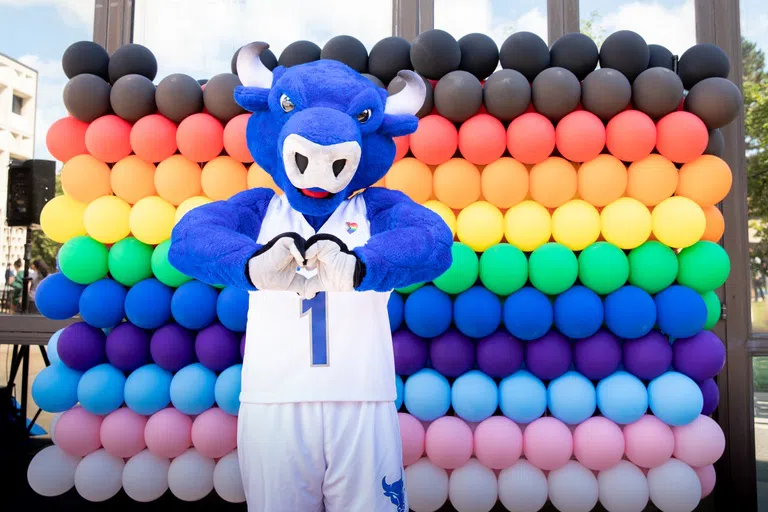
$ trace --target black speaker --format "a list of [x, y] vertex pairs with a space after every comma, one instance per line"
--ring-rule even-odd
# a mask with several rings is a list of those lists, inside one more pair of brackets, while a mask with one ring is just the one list
[[28, 226], [40, 223], [40, 214], [46, 203], [55, 197], [55, 162], [47, 160], [27, 160], [22, 162], [12, 161], [9, 167], [8, 180], [7, 226]]

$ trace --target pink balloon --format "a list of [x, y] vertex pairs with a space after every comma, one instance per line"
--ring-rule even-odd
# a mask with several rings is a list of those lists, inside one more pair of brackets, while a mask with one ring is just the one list
[[398, 413], [402, 446], [403, 465], [407, 466], [414, 463], [421, 458], [424, 452], [425, 444], [425, 429], [421, 422], [413, 416], [407, 413]]
[[103, 420], [102, 416], [96, 415], [86, 411], [83, 407], [77, 406], [63, 413], [57, 422], [55, 435], [58, 446], [66, 453], [74, 456], [83, 457], [97, 450], [102, 446], [99, 433]]
[[650, 415], [645, 415], [635, 422], [625, 426], [623, 430], [625, 442], [625, 454], [630, 461], [641, 468], [654, 468], [662, 464], [671, 457], [675, 447], [675, 438], [670, 427], [654, 416]]
[[192, 426], [191, 435], [193, 446], [204, 456], [215, 459], [222, 457], [236, 448], [237, 442], [237, 417], [230, 415], [218, 407], [214, 407], [205, 411], [195, 418]]
[[523, 447], [523, 434], [517, 424], [505, 416], [492, 416], [481, 422], [474, 431], [474, 451], [477, 458], [483, 465], [491, 469], [500, 470], [512, 466], [520, 457]]
[[709, 495], [713, 490], [715, 486], [716, 482], [716, 474], [715, 469], [713, 465], [709, 465], [696, 469], [695, 470], [697, 475], [701, 483], [702, 493], [702, 499]]
[[555, 470], [566, 464], [573, 453], [573, 440], [571, 432], [566, 424], [553, 417], [542, 417], [529, 424], [523, 435], [523, 449], [525, 456], [531, 464], [542, 470]]
[[622, 459], [625, 449], [625, 440], [621, 428], [615, 423], [604, 417], [596, 416], [590, 418], [578, 425], [573, 434], [573, 444], [574, 454], [580, 463], [591, 470], [604, 470], [613, 467]]
[[123, 458], [129, 458], [137, 454], [146, 447], [144, 435], [147, 420], [145, 416], [140, 415], [126, 407], [122, 407], [107, 415], [102, 422], [100, 433], [102, 445], [109, 454]]
[[718, 423], [708, 416], [699, 415], [694, 421], [686, 425], [672, 428], [675, 441], [674, 456], [694, 468], [704, 467], [713, 464], [722, 456], [725, 446], [725, 437]]
[[426, 431], [425, 442], [425, 451], [428, 458], [437, 466], [444, 469], [453, 469], [463, 466], [471, 457], [473, 449], [473, 436], [470, 428], [460, 417], [444, 416], [432, 422]]
[[171, 407], [161, 410], [150, 417], [147, 422], [144, 433], [147, 447], [154, 455], [165, 458], [174, 458], [180, 455], [190, 447], [192, 443], [191, 437], [192, 421], [190, 417]]

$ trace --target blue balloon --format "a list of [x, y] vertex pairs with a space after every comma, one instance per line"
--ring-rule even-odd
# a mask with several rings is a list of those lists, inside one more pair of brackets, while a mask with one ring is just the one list
[[553, 323], [553, 307], [551, 301], [546, 295], [532, 287], [527, 286], [508, 296], [504, 304], [504, 311], [503, 318], [505, 327], [514, 336], [522, 340], [528, 341], [538, 339], [549, 331]]
[[141, 281], [129, 289], [125, 301], [125, 312], [129, 321], [140, 328], [149, 329], [157, 329], [169, 321], [171, 317], [171, 298], [173, 294], [173, 290], [156, 279], [151, 278]]
[[583, 286], [576, 285], [570, 288], [558, 296], [554, 303], [554, 322], [558, 330], [567, 337], [574, 339], [581, 339], [589, 337], [595, 334], [603, 324], [604, 316], [602, 300], [595, 292]]
[[216, 312], [219, 320], [227, 329], [238, 332], [246, 331], [247, 315], [249, 304], [249, 296], [248, 292], [233, 286], [229, 286], [224, 288], [218, 296], [216, 304]]
[[446, 414], [451, 404], [451, 387], [447, 379], [434, 370], [430, 369], [422, 369], [408, 378], [405, 382], [403, 395], [406, 409], [410, 414], [422, 421], [432, 421]]
[[34, 401], [42, 410], [53, 413], [66, 411], [74, 406], [78, 400], [78, 384], [83, 374], [62, 364], [57, 364], [44, 368], [36, 377], [32, 385], [32, 397]]
[[499, 392], [496, 384], [492, 378], [478, 370], [472, 370], [457, 378], [453, 384], [451, 392], [452, 405], [457, 415], [466, 421], [479, 422], [493, 415], [499, 404]]
[[35, 305], [43, 316], [55, 320], [64, 320], [72, 317], [78, 314], [80, 298], [86, 287], [69, 280], [61, 271], [48, 276], [40, 282], [35, 294]]
[[124, 391], [126, 405], [135, 412], [141, 415], [149, 416], [168, 406], [170, 402], [170, 389], [172, 374], [155, 364], [148, 364], [137, 369], [129, 375], [126, 381]]
[[188, 329], [195, 330], [203, 329], [215, 321], [218, 293], [214, 287], [197, 280], [193, 280], [183, 284], [174, 292], [171, 304], [172, 315], [176, 322]]
[[124, 391], [126, 379], [122, 372], [110, 364], [106, 363], [95, 366], [85, 372], [80, 380], [77, 391], [78, 400], [85, 409], [92, 414], [105, 415], [119, 408], [124, 403]]
[[468, 337], [479, 339], [489, 335], [496, 331], [502, 320], [502, 303], [496, 294], [481, 286], [474, 286], [458, 295], [454, 303], [454, 322], [458, 330]]
[[231, 415], [237, 416], [240, 405], [239, 397], [241, 390], [241, 384], [242, 364], [236, 364], [221, 372], [216, 381], [214, 391], [215, 400], [220, 409]]
[[707, 306], [702, 296], [691, 288], [679, 285], [673, 285], [658, 293], [654, 299], [657, 311], [657, 323], [660, 330], [673, 338], [686, 338], [695, 335], [704, 328], [707, 318]]
[[645, 386], [641, 380], [625, 371], [618, 371], [599, 381], [597, 388], [597, 404], [600, 411], [604, 416], [618, 424], [628, 424], [638, 420], [648, 411], [648, 394]]
[[453, 308], [450, 296], [444, 292], [431, 285], [426, 285], [411, 293], [405, 301], [404, 314], [406, 324], [413, 333], [424, 338], [436, 337], [445, 332], [451, 324]]
[[391, 331], [394, 332], [399, 329], [402, 324], [404, 316], [404, 302], [402, 296], [396, 292], [392, 292], [388, 302], [388, 313]]
[[194, 363], [183, 368], [174, 375], [171, 383], [170, 392], [171, 402], [182, 414], [197, 415], [212, 407], [215, 401], [215, 392], [216, 374], [199, 363]]
[[531, 422], [545, 414], [547, 403], [547, 390], [542, 381], [526, 370], [519, 370], [503, 379], [499, 386], [499, 395], [500, 409], [505, 416], [518, 423], [526, 424]]
[[622, 287], [608, 295], [605, 299], [604, 304], [605, 322], [607, 327], [618, 337], [628, 339], [634, 339], [644, 336], [654, 327], [656, 320], [656, 308], [653, 298], [645, 291], [635, 286], [628, 285]]
[[400, 375], [396, 375], [396, 394], [395, 405], [397, 410], [399, 410], [403, 404], [404, 384], [402, 379]]
[[549, 410], [554, 417], [568, 424], [575, 425], [584, 421], [593, 415], [597, 406], [596, 390], [591, 381], [584, 376], [574, 371], [570, 371], [550, 382], [547, 391], [547, 399]]
[[682, 426], [692, 422], [701, 414], [703, 407], [703, 396], [700, 388], [691, 378], [681, 373], [671, 371], [663, 374], [650, 382], [648, 386], [648, 392], [650, 408], [654, 415], [669, 426]]
[[125, 316], [124, 306], [127, 293], [126, 289], [116, 281], [109, 279], [102, 279], [87, 286], [81, 295], [79, 303], [80, 314], [84, 321], [93, 326], [102, 329], [114, 327], [122, 321]]
[[58, 353], [58, 341], [61, 334], [64, 330], [63, 328], [57, 331], [52, 335], [47, 344], [47, 354], [51, 365], [60, 364], [61, 362]]

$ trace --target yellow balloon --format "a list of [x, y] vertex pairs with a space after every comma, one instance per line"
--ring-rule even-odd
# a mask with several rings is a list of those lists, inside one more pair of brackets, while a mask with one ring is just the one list
[[583, 200], [572, 200], [557, 208], [552, 215], [552, 234], [555, 241], [574, 251], [579, 251], [596, 242], [600, 234], [601, 226], [600, 214], [594, 206]]
[[152, 245], [157, 245], [170, 238], [174, 222], [176, 209], [172, 204], [157, 196], [149, 196], [139, 200], [131, 209], [129, 221], [131, 231], [134, 237], [145, 244]]
[[701, 239], [706, 229], [706, 216], [700, 206], [688, 197], [675, 196], [666, 199], [654, 207], [652, 214], [653, 232], [656, 238], [662, 243], [673, 248], [680, 249], [693, 245]]
[[174, 224], [178, 223], [185, 214], [196, 207], [204, 205], [212, 202], [212, 200], [204, 196], [193, 196], [183, 201], [176, 209]]
[[61, 243], [66, 243], [69, 239], [86, 234], [84, 222], [84, 216], [87, 204], [79, 202], [67, 195], [60, 195], [49, 201], [42, 209], [40, 217], [40, 224], [43, 231], [47, 237], [56, 242]]
[[549, 241], [552, 231], [552, 221], [549, 211], [542, 205], [530, 199], [519, 203], [508, 210], [504, 218], [505, 228], [505, 239], [512, 245], [525, 252], [531, 252]]
[[457, 216], [457, 232], [459, 240], [477, 252], [482, 252], [501, 241], [503, 236], [504, 220], [502, 213], [496, 206], [484, 201], [478, 201], [466, 207]]
[[622, 249], [632, 249], [646, 242], [651, 234], [652, 226], [651, 214], [646, 206], [638, 200], [627, 197], [622, 197], [605, 206], [601, 213], [601, 226], [602, 234], [606, 241]]
[[457, 221], [456, 216], [452, 209], [439, 201], [435, 200], [429, 200], [422, 205], [431, 210], [439, 215], [443, 219], [450, 229], [452, 233], [455, 237]]
[[87, 234], [92, 238], [104, 244], [113, 244], [130, 235], [129, 217], [131, 213], [131, 206], [124, 200], [116, 196], [101, 196], [89, 203], [85, 211], [84, 222]]

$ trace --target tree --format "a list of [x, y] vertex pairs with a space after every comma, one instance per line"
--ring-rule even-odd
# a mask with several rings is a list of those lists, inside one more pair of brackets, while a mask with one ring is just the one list
[[605, 38], [605, 28], [600, 23], [601, 17], [598, 11], [592, 11], [590, 14], [588, 19], [580, 21], [580, 32], [590, 37], [594, 41], [598, 48], [601, 46]]
[[[33, 261], [37, 259], [43, 260], [48, 266], [52, 270], [56, 268], [56, 256], [62, 244], [56, 242], [47, 237], [41, 229], [34, 229], [32, 233], [31, 256]], [[62, 195], [63, 191], [61, 183], [61, 176], [59, 172], [56, 175], [56, 196]]]
[[743, 86], [745, 126], [746, 169], [748, 182], [748, 212], [751, 227], [756, 230], [759, 242], [750, 248], [750, 255], [768, 263], [768, 75], [764, 51], [758, 48], [754, 42], [742, 38]]

